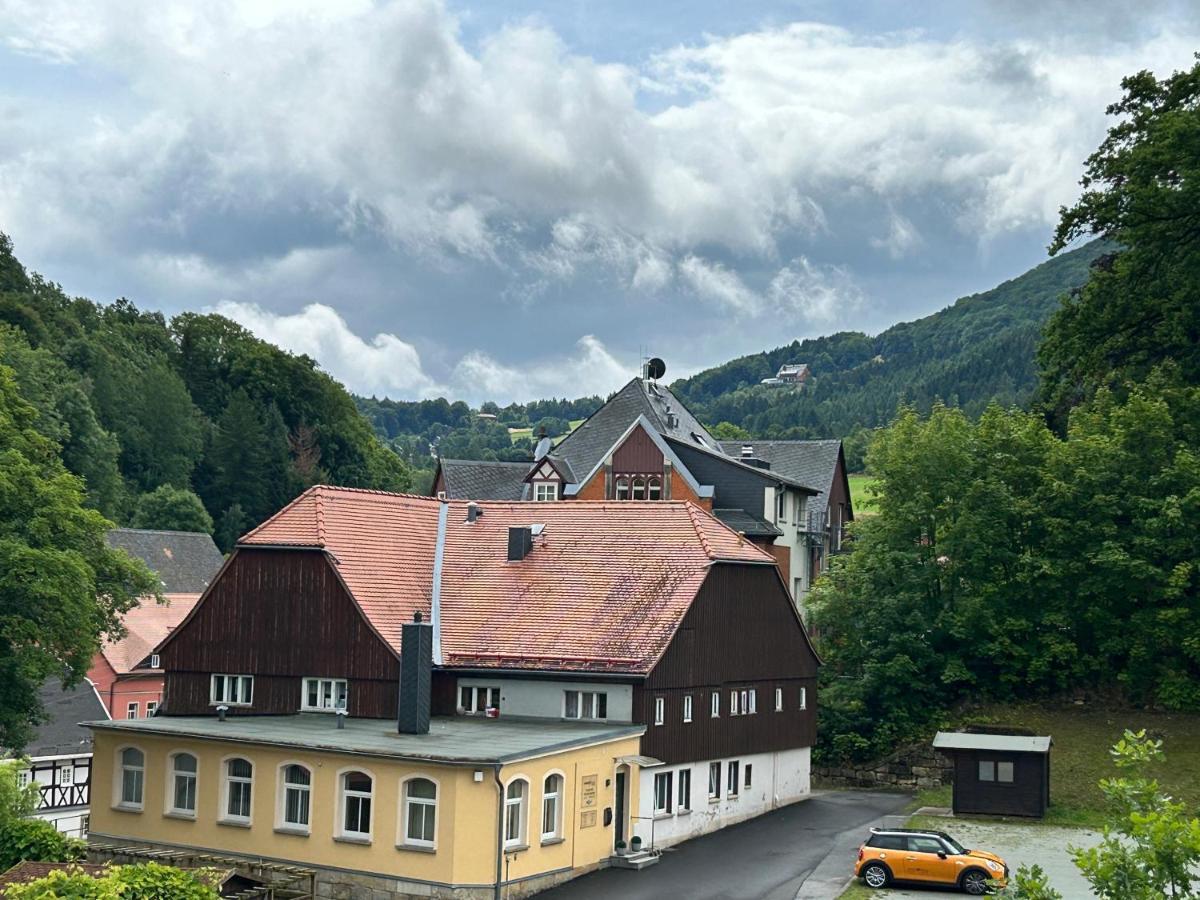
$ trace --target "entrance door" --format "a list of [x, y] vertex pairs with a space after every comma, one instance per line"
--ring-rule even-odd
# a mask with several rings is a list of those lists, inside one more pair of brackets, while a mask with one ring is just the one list
[[616, 796], [615, 803], [615, 818], [614, 841], [624, 841], [626, 837], [626, 797], [627, 771], [623, 767], [616, 772], [615, 791]]

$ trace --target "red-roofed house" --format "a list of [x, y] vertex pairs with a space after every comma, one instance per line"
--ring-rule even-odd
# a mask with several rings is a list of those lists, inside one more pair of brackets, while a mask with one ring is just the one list
[[351, 721], [394, 718], [401, 707], [401, 628], [418, 614], [430, 625], [432, 716], [498, 718], [542, 730], [566, 722], [645, 726], [638, 755], [613, 757], [601, 788], [615, 799], [583, 824], [605, 828], [608, 848], [635, 835], [659, 848], [796, 801], [809, 792], [809, 749], [814, 740], [817, 660], [774, 557], [689, 500], [547, 503], [451, 501], [354, 489], [315, 487], [247, 535], [191, 613], [158, 647], [167, 677], [161, 717], [166, 729], [173, 717], [212, 716], [219, 706], [229, 718], [346, 712]]

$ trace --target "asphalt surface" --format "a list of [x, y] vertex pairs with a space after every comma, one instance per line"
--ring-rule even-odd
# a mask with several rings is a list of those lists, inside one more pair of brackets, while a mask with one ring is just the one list
[[664, 852], [660, 863], [640, 871], [613, 868], [591, 873], [538, 896], [547, 900], [662, 900], [673, 897], [689, 900], [794, 900], [803, 888], [803, 897], [835, 898], [850, 875], [856, 849], [866, 835], [868, 827], [905, 806], [912, 798], [905, 794], [852, 791], [816, 792], [810, 799], [705, 836], [688, 841]]

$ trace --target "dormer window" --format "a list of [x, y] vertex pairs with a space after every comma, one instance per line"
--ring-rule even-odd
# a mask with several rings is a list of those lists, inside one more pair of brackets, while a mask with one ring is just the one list
[[615, 483], [615, 499], [619, 501], [629, 500], [630, 495], [630, 481], [628, 477], [624, 476], [618, 476]]
[[619, 501], [631, 500], [636, 501], [650, 500], [654, 501], [661, 500], [663, 496], [663, 479], [661, 475], [620, 475], [615, 478], [613, 490], [613, 498]]
[[534, 501], [554, 501], [558, 499], [558, 481], [537, 481], [533, 483], [534, 491]]
[[657, 501], [661, 499], [662, 495], [662, 479], [657, 476], [651, 476], [647, 481], [647, 499], [653, 501]]
[[632, 478], [631, 500], [638, 501], [646, 499], [646, 479], [640, 476]]

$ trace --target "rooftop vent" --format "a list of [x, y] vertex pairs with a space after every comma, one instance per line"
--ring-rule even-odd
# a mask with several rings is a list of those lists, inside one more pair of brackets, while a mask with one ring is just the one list
[[512, 526], [508, 531], [507, 561], [520, 561], [527, 557], [532, 550], [532, 528], [528, 526]]
[[748, 444], [743, 444], [741, 448], [741, 457], [754, 457], [754, 449], [752, 445]]
[[482, 513], [477, 503], [472, 501], [467, 504], [467, 523], [474, 523]]

